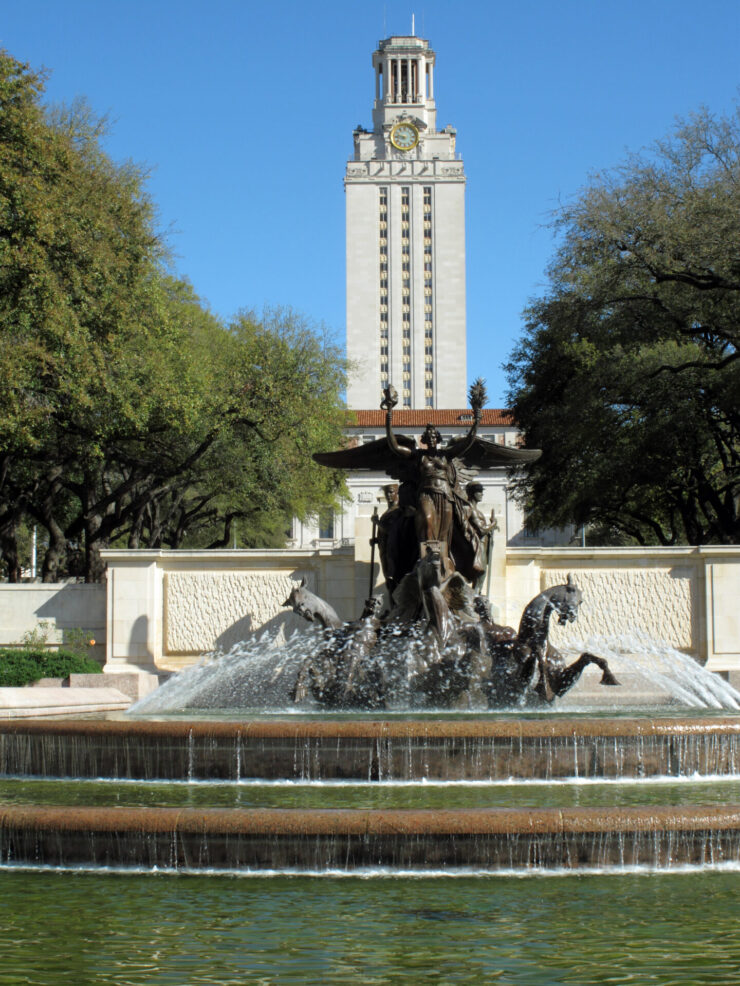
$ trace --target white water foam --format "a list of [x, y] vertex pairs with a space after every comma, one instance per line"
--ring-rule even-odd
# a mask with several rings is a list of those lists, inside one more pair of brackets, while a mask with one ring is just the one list
[[485, 879], [516, 878], [520, 879], [564, 877], [637, 875], [635, 876], [693, 874], [705, 872], [721, 872], [740, 873], [740, 861], [727, 861], [698, 864], [671, 864], [663, 867], [650, 864], [541, 868], [508, 868], [494, 869], [458, 867], [446, 869], [404, 869], [389, 867], [358, 868], [350, 870], [335, 869], [264, 869], [161, 867], [96, 865], [92, 864], [52, 865], [33, 863], [0, 862], [0, 871], [14, 871], [101, 874], [115, 876], [136, 875], [185, 878], [220, 877], [247, 879], [299, 878], [350, 879], [366, 880], [375, 879], [400, 879], [409, 880], [432, 879]]
[[686, 708], [740, 710], [740, 692], [719, 676], [708, 671], [690, 656], [676, 649], [666, 642], [654, 639], [641, 630], [635, 629], [630, 632], [614, 636], [592, 635], [585, 639], [572, 638], [559, 649], [568, 662], [584, 652], [589, 652], [605, 658], [618, 679], [620, 675], [632, 677], [631, 689], [648, 693], [662, 693], [675, 703]]
[[[316, 704], [307, 698], [297, 707], [291, 698], [301, 664], [326, 646], [327, 634], [315, 627], [295, 632], [284, 643], [278, 633], [265, 633], [238, 644], [228, 652], [205, 655], [197, 665], [173, 676], [159, 688], [128, 709], [129, 715], [151, 715], [214, 710], [223, 711], [244, 709], [283, 713], [318, 710]], [[740, 710], [740, 693], [726, 681], [702, 667], [694, 659], [663, 641], [656, 640], [639, 630], [615, 636], [594, 635], [582, 640], [572, 638], [560, 648], [568, 663], [586, 651], [607, 659], [614, 674], [632, 679], [632, 692], [641, 706], [646, 694], [657, 696], [654, 704], [693, 709]], [[399, 639], [397, 648], [388, 643], [388, 661], [398, 668], [400, 650], [408, 651], [409, 668], [417, 658], [418, 641], [412, 638]], [[411, 696], [401, 680], [393, 690], [394, 700], [390, 714], [420, 709], [418, 705], [410, 705]], [[613, 707], [616, 689], [604, 688], [596, 707], [608, 711]], [[484, 706], [468, 710], [475, 713], [485, 710]]]

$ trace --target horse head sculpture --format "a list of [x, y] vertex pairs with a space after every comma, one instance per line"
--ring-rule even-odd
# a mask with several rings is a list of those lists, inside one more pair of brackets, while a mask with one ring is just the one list
[[577, 587], [570, 573], [565, 584], [555, 586], [543, 593], [547, 598], [558, 615], [558, 623], [562, 625], [576, 621], [583, 598], [581, 590]]

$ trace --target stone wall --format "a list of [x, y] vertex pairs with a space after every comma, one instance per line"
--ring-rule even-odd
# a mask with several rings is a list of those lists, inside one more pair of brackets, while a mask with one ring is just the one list
[[102, 554], [108, 565], [108, 606], [107, 671], [174, 669], [193, 663], [200, 655], [215, 650], [225, 651], [256, 632], [272, 631], [285, 638], [305, 623], [283, 605], [293, 586], [305, 579], [306, 586], [330, 602], [344, 621], [355, 617], [356, 566], [352, 547], [332, 550], [107, 551]]
[[515, 626], [527, 601], [545, 588], [565, 582], [569, 572], [583, 593], [584, 601], [577, 623], [564, 629], [553, 627], [552, 640], [583, 639], [593, 634], [620, 635], [639, 631], [695, 656], [712, 671], [740, 670], [740, 548], [728, 546], [711, 547], [651, 548], [566, 548], [510, 549], [507, 553], [506, 578], [506, 621]]
[[[217, 551], [105, 551], [108, 568], [107, 587], [69, 584], [0, 586], [0, 646], [15, 643], [42, 620], [50, 623], [49, 644], [60, 644], [70, 630], [83, 629], [98, 641], [96, 656], [107, 658], [107, 671], [151, 670], [183, 667], [214, 648], [227, 649], [249, 634], [266, 629], [288, 634], [304, 623], [282, 605], [293, 586], [305, 578], [307, 586], [331, 603], [343, 620], [356, 618], [369, 591], [369, 517], [354, 546], [331, 550]], [[623, 634], [638, 630], [693, 655], [714, 671], [740, 671], [740, 547], [656, 548], [504, 548], [500, 543], [494, 557], [492, 600], [499, 621], [517, 627], [524, 606], [545, 587], [564, 582], [571, 573], [585, 598], [577, 623], [564, 628], [553, 626], [552, 638], [557, 643], [600, 635]]]
[[106, 656], [106, 590], [104, 585], [90, 585], [71, 583], [57, 583], [51, 584], [29, 583], [16, 585], [0, 585], [0, 647], [18, 644], [26, 633], [37, 630], [46, 637], [46, 646], [59, 647], [82, 630], [88, 639], [95, 639], [96, 645], [89, 650], [92, 657], [103, 662]]
[[315, 572], [299, 570], [294, 572], [271, 573], [219, 572], [204, 573], [190, 572], [167, 572], [164, 581], [165, 620], [164, 651], [168, 654], [199, 654], [213, 646], [225, 651], [259, 629], [278, 623], [283, 638], [305, 622], [285, 609], [283, 603], [296, 583], [305, 578], [308, 587], [316, 591]]

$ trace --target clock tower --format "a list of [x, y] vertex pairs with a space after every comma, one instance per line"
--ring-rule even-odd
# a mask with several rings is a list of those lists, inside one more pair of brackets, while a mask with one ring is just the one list
[[435, 55], [427, 41], [413, 36], [393, 36], [379, 43], [372, 60], [375, 73], [375, 97], [371, 132], [360, 126], [354, 131], [354, 153], [346, 168], [347, 355], [354, 365], [348, 387], [349, 408], [376, 408], [383, 388], [392, 383], [398, 391], [401, 408], [464, 408], [466, 404], [466, 345], [464, 204], [465, 178], [462, 161], [456, 154], [456, 131], [451, 125], [437, 131], [434, 92]]

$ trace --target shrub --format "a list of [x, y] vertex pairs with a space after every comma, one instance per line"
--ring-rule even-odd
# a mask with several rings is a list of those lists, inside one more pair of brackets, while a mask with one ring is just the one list
[[28, 651], [6, 649], [0, 652], [0, 687], [22, 687], [44, 676], [38, 663]]
[[21, 687], [45, 677], [59, 677], [64, 678], [73, 673], [101, 673], [102, 669], [96, 662], [89, 658], [82, 657], [66, 651], [47, 651], [36, 649], [0, 648], [0, 687]]
[[40, 677], [60, 677], [64, 678], [74, 673], [103, 673], [100, 665], [92, 659], [67, 651], [59, 650], [44, 653], [42, 658], [39, 662], [43, 672]]

